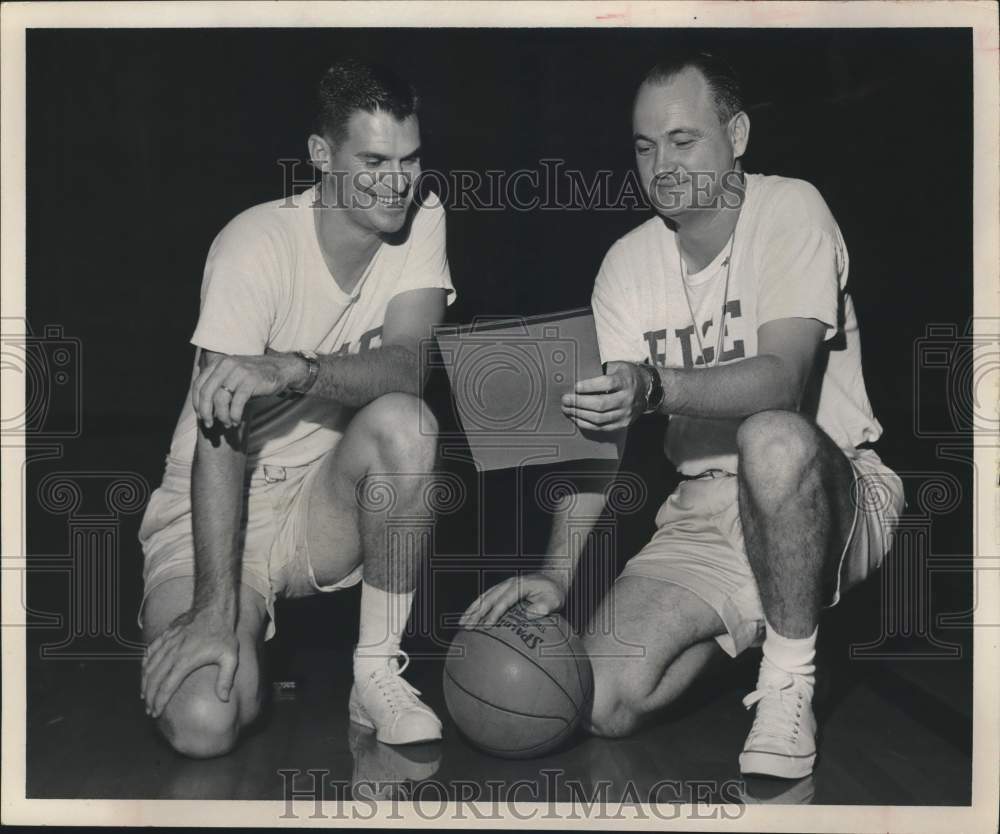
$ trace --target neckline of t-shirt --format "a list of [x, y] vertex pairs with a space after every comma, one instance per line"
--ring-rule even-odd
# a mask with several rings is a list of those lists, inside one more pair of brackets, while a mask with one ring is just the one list
[[[694, 287], [703, 285], [718, 277], [729, 257], [735, 257], [734, 235], [737, 229], [734, 229], [733, 233], [710, 263], [695, 273], [690, 273], [682, 270], [681, 278], [687, 286]], [[745, 174], [745, 191], [744, 200], [737, 226], [741, 221], [745, 224], [752, 196], [756, 188], [755, 174]], [[673, 236], [674, 247], [680, 268], [681, 260], [676, 232]]]
[[307, 210], [303, 212], [307, 226], [306, 233], [311, 243], [313, 258], [318, 264], [327, 280], [322, 282], [342, 303], [349, 304], [355, 303], [359, 300], [362, 290], [374, 268], [384, 245], [380, 245], [374, 252], [365, 269], [350, 293], [346, 292], [339, 284], [326, 262], [319, 239], [314, 215], [315, 205], [319, 198], [319, 182], [303, 193], [303, 200], [300, 207]]

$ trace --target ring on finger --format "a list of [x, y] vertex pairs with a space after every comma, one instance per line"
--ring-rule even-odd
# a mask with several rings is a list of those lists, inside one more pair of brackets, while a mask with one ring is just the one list
[[231, 396], [235, 393], [235, 389], [234, 389], [230, 387], [225, 384], [221, 384], [221, 389], [225, 391]]

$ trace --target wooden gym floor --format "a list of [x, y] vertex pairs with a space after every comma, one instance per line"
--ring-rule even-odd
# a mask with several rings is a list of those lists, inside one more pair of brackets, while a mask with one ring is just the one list
[[[722, 664], [674, 707], [628, 740], [578, 739], [566, 750], [531, 761], [507, 761], [479, 753], [460, 736], [446, 712], [441, 691], [442, 658], [414, 659], [407, 675], [446, 723], [443, 743], [403, 751], [376, 743], [368, 734], [352, 731], [347, 718], [350, 650], [356, 631], [359, 589], [278, 605], [279, 635], [267, 645], [270, 679], [296, 682], [295, 690], [276, 692], [263, 718], [228, 757], [198, 762], [175, 754], [155, 733], [139, 701], [139, 658], [59, 659], [42, 656], [41, 645], [59, 641], [59, 629], [27, 629], [26, 794], [36, 798], [152, 799], [185, 798], [280, 800], [285, 798], [287, 771], [302, 773], [294, 787], [309, 787], [307, 770], [321, 769], [329, 783], [350, 786], [352, 780], [407, 782], [417, 786], [429, 778], [457, 792], [456, 783], [528, 780], [537, 786], [537, 799], [572, 799], [574, 789], [589, 795], [604, 782], [609, 802], [642, 798], [657, 781], [679, 781], [683, 796], [660, 795], [661, 800], [691, 801], [693, 791], [715, 790], [714, 799], [838, 804], [961, 805], [970, 802], [972, 730], [971, 631], [967, 628], [939, 628], [936, 638], [960, 646], [959, 658], [918, 658], [928, 642], [917, 637], [884, 646], [896, 657], [850, 659], [849, 646], [873, 641], [880, 629], [880, 581], [873, 580], [849, 594], [840, 606], [825, 614], [821, 627], [817, 715], [821, 724], [820, 753], [814, 777], [799, 784], [759, 779], [741, 783], [736, 761], [752, 719], [740, 703], [755, 681], [759, 651]], [[146, 438], [121, 431], [90, 441], [88, 459], [67, 457], [29, 467], [28, 495], [45, 471], [92, 466], [95, 461], [130, 460], [144, 471], [157, 472], [159, 463]], [[121, 632], [134, 641], [138, 636], [134, 623], [141, 558], [135, 540], [138, 514], [122, 522], [119, 537], [122, 583], [117, 592]], [[66, 553], [66, 523], [28, 507], [33, 553]], [[66, 592], [57, 575], [32, 575], [28, 605], [50, 612]], [[967, 522], [958, 517], [954, 529], [939, 526], [942, 553]], [[961, 599], [941, 610], [962, 611]], [[541, 771], [560, 771], [557, 780]]]
[[[506, 761], [479, 753], [459, 735], [443, 706], [440, 659], [413, 661], [409, 677], [446, 723], [443, 743], [399, 750], [376, 743], [369, 734], [352, 730], [347, 718], [349, 649], [290, 648], [279, 643], [270, 652], [289, 653], [276, 661], [281, 679], [296, 681], [295, 691], [276, 692], [263, 719], [230, 756], [196, 762], [175, 754], [153, 731], [138, 695], [138, 660], [36, 661], [29, 679], [27, 796], [41, 798], [136, 798], [284, 799], [285, 781], [279, 770], [301, 771], [296, 789], [307, 788], [310, 768], [326, 771], [330, 784], [355, 780], [418, 782], [431, 777], [442, 783], [528, 780], [537, 783], [539, 799], [570, 799], [575, 784], [588, 795], [605, 780], [611, 801], [626, 799], [630, 790], [644, 797], [658, 780], [676, 780], [692, 791], [697, 783], [711, 783], [716, 799], [733, 800], [747, 790], [752, 799], [827, 804], [965, 805], [970, 797], [971, 699], [963, 680], [970, 665], [956, 660], [841, 661], [827, 664], [827, 680], [818, 709], [822, 729], [820, 755], [814, 777], [801, 784], [755, 779], [740, 787], [737, 760], [750, 720], [740, 701], [753, 684], [757, 654], [751, 653], [701, 682], [682, 703], [628, 740], [581, 739], [564, 751], [532, 761]], [[545, 769], [562, 771], [559, 779], [541, 774]]]

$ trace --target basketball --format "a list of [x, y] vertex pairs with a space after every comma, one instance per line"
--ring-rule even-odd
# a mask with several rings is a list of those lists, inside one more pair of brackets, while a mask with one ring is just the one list
[[527, 758], [541, 755], [558, 747], [570, 738], [590, 703], [593, 691], [593, 672], [580, 640], [573, 634], [567, 621], [559, 615], [532, 618], [516, 605], [493, 626], [462, 630], [453, 641], [445, 664], [443, 686], [447, 708], [464, 736], [487, 753], [508, 758]]

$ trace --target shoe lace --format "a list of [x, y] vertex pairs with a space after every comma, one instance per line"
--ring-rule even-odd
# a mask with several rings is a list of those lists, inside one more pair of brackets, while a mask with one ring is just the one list
[[[402, 677], [402, 673], [408, 667], [410, 660], [407, 654], [400, 650], [396, 656], [387, 659], [382, 671], [378, 673], [374, 683], [393, 712], [398, 712], [404, 707], [412, 706], [420, 703], [418, 698], [420, 691]], [[402, 657], [403, 663], [399, 664], [397, 657]]]
[[795, 686], [795, 681], [791, 675], [786, 675], [779, 679], [759, 680], [756, 689], [743, 699], [744, 706], [748, 709], [756, 705], [756, 713], [751, 735], [758, 734], [795, 742], [799, 733], [801, 716], [805, 701], [805, 693], [802, 686]]

